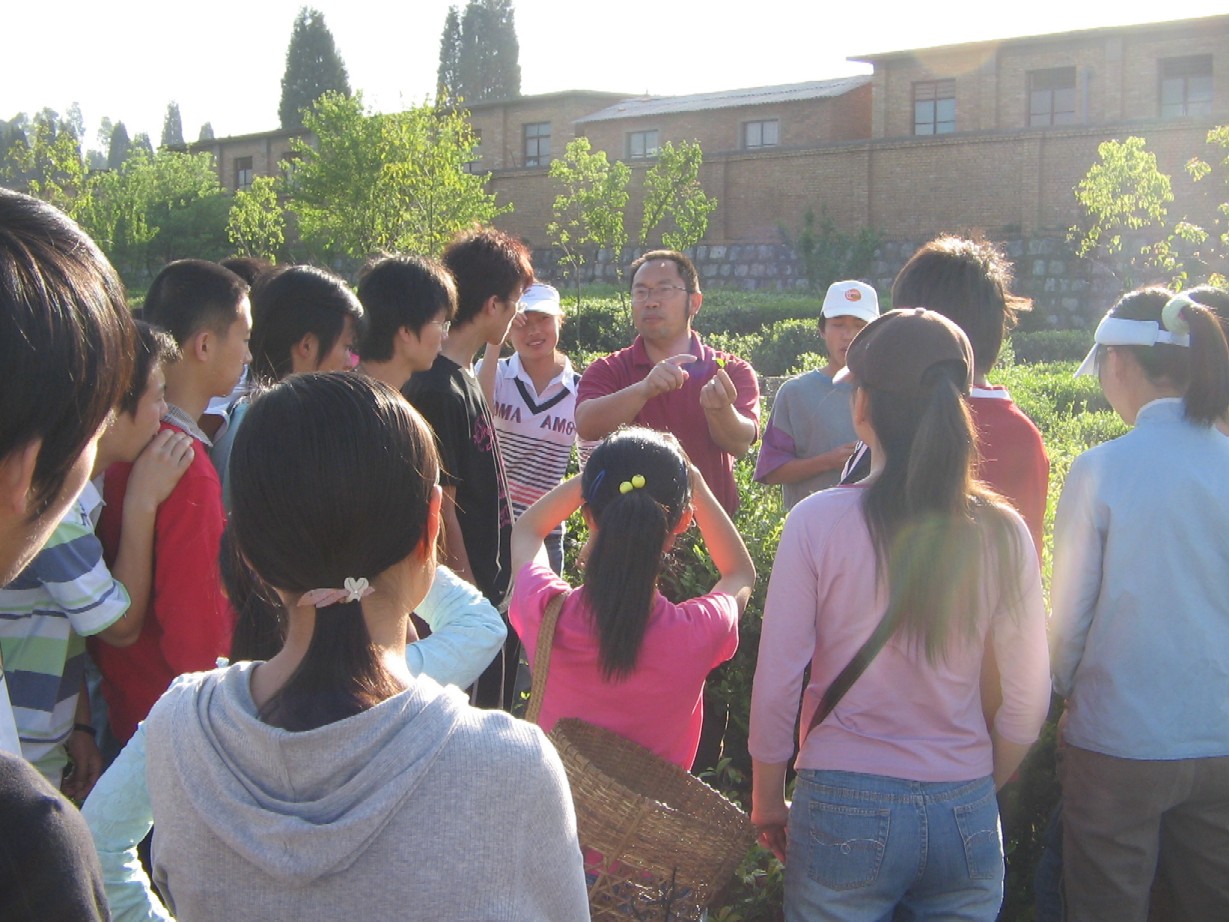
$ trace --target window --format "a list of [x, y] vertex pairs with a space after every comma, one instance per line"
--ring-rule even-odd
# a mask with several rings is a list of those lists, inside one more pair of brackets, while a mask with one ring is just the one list
[[632, 160], [652, 158], [656, 156], [659, 148], [659, 130], [647, 130], [628, 133], [627, 158]]
[[1044, 127], [1076, 123], [1076, 72], [1074, 67], [1063, 67], [1029, 72], [1029, 125], [1033, 127]]
[[546, 166], [551, 159], [550, 122], [524, 124], [523, 128], [524, 144], [524, 166], [529, 167]]
[[914, 84], [914, 135], [930, 135], [952, 133], [956, 130], [955, 115], [955, 79], [919, 82]]
[[1162, 118], [1210, 115], [1212, 111], [1212, 55], [1200, 55], [1187, 57], [1164, 59], [1160, 61], [1160, 114]]
[[465, 173], [472, 174], [477, 174], [483, 172], [480, 168], [482, 156], [480, 148], [482, 139], [482, 132], [480, 128], [475, 128], [473, 131], [474, 144], [472, 153], [473, 159], [463, 164], [462, 168]]
[[743, 148], [748, 149], [776, 146], [779, 144], [779, 119], [750, 121], [743, 124]]
[[251, 187], [253, 178], [253, 157], [243, 157], [234, 159], [234, 186], [236, 191], [246, 190]]

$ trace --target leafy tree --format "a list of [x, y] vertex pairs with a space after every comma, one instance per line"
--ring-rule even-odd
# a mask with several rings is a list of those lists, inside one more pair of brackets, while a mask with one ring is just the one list
[[286, 56], [286, 67], [282, 82], [282, 93], [279, 108], [280, 123], [282, 128], [298, 128], [304, 124], [303, 110], [310, 106], [324, 93], [331, 92], [350, 95], [350, 87], [345, 66], [336, 48], [333, 37], [325, 23], [323, 12], [303, 6], [296, 17]]
[[0, 171], [2, 171], [8, 159], [8, 153], [13, 146], [19, 143], [26, 144], [27, 140], [28, 117], [24, 113], [20, 113], [8, 121], [0, 120]]
[[141, 150], [145, 152], [151, 159], [154, 154], [154, 149], [149, 135], [145, 132], [139, 132], [132, 138], [132, 151]]
[[458, 97], [459, 83], [459, 64], [461, 45], [461, 27], [457, 6], [450, 5], [441, 37], [439, 63], [437, 75], [437, 102], [444, 105], [455, 105], [460, 101]]
[[466, 165], [473, 161], [476, 143], [467, 113], [424, 105], [393, 114], [369, 114], [364, 108], [360, 94], [350, 97], [330, 92], [305, 113], [304, 124], [317, 138], [315, 146], [296, 139], [291, 144], [298, 158], [291, 185], [289, 209], [297, 215], [303, 240], [327, 253], [361, 258], [381, 249], [401, 249], [436, 255], [456, 232], [477, 222], [486, 223], [510, 208], [497, 206], [493, 195], [486, 191], [484, 176], [466, 173]]
[[107, 152], [110, 146], [111, 136], [114, 129], [114, 124], [110, 118], [104, 116], [100, 121], [95, 137], [97, 146], [86, 151], [86, 158], [88, 167], [91, 171], [107, 169]]
[[855, 235], [838, 230], [826, 207], [822, 205], [818, 220], [813, 208], [808, 208], [798, 231], [790, 232], [782, 223], [777, 226], [784, 243], [793, 250], [812, 291], [823, 292], [834, 282], [845, 279], [865, 278], [869, 273], [874, 254], [880, 243], [880, 235], [870, 228], [862, 228]]
[[661, 233], [661, 244], [672, 249], [683, 250], [698, 243], [706, 232], [709, 217], [718, 204], [716, 199], [706, 194], [699, 180], [699, 170], [703, 157], [699, 143], [683, 141], [676, 147], [668, 141], [658, 149], [656, 162], [645, 175], [645, 197], [640, 239], [642, 245], [647, 244], [651, 235], [668, 217], [673, 219], [674, 228]]
[[623, 162], [610, 163], [604, 151], [592, 151], [589, 138], [579, 137], [569, 142], [562, 158], [551, 161], [550, 177], [563, 185], [564, 191], [555, 198], [552, 211], [553, 219], [547, 226], [547, 232], [553, 245], [563, 251], [563, 263], [570, 267], [570, 273], [576, 283], [578, 300], [580, 295], [580, 269], [584, 262], [584, 248], [591, 245], [594, 249], [609, 248], [617, 254], [627, 243], [624, 215], [629, 197], [627, 190], [631, 169]]
[[110, 135], [107, 162], [107, 168], [114, 170], [122, 166], [130, 154], [131, 146], [128, 132], [122, 120], [115, 124]]
[[166, 262], [182, 257], [220, 258], [228, 252], [226, 229], [229, 200], [221, 187], [211, 155], [164, 149], [154, 153], [135, 145], [122, 167], [91, 176], [89, 201], [76, 216], [130, 282], [151, 276]]
[[441, 99], [451, 104], [516, 97], [520, 95], [519, 43], [515, 31], [515, 16], [511, 0], [469, 0], [458, 22], [456, 7], [450, 8], [441, 37], [441, 47], [438, 77]]
[[1187, 276], [1178, 247], [1179, 240], [1194, 244], [1202, 242], [1206, 235], [1202, 229], [1183, 221], [1171, 223], [1168, 217], [1168, 207], [1174, 199], [1170, 177], [1159, 169], [1155, 155], [1147, 150], [1144, 138], [1129, 137], [1124, 141], [1106, 141], [1098, 146], [1098, 159], [1075, 187], [1074, 194], [1085, 215], [1084, 224], [1071, 227], [1068, 235], [1080, 257], [1102, 257], [1111, 269], [1124, 251], [1128, 236], [1143, 243], [1127, 259], [1123, 282], [1126, 287], [1134, 287], [1138, 282], [1163, 274], [1179, 287]]
[[161, 147], [183, 148], [185, 144], [180, 110], [177, 102], [172, 101], [168, 104], [161, 136]]
[[198, 135], [198, 142], [202, 142], [214, 140], [215, 134], [211, 122], [207, 121], [201, 125]]
[[229, 211], [227, 226], [227, 236], [236, 249], [237, 255], [259, 258], [274, 262], [285, 241], [285, 216], [277, 194], [278, 181], [274, 177], [261, 176], [253, 179], [251, 186], [247, 189], [236, 192]]
[[1186, 165], [1187, 172], [1196, 183], [1218, 174], [1221, 180], [1219, 196], [1213, 192], [1221, 201], [1215, 203], [1216, 219], [1214, 243], [1204, 258], [1216, 268], [1209, 280], [1213, 284], [1224, 287], [1229, 281], [1226, 277], [1229, 273], [1229, 125], [1222, 125], [1209, 130], [1206, 140], [1208, 145], [1218, 148], [1210, 158], [1212, 164], [1198, 157], [1191, 159]]
[[70, 125], [61, 121], [54, 111], [45, 108], [33, 120], [26, 132], [13, 138], [6, 152], [4, 163], [0, 165], [0, 177], [5, 185], [49, 202], [74, 218], [88, 199], [87, 168], [78, 139]]
[[69, 107], [62, 121], [62, 125], [72, 131], [79, 143], [83, 143], [85, 138], [85, 126], [83, 114], [80, 106], [78, 102], [74, 101]]

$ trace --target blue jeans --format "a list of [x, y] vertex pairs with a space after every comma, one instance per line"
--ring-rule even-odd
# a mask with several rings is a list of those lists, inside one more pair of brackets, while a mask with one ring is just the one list
[[820, 920], [995, 920], [1002, 902], [1004, 874], [1003, 848], [995, 789], [991, 778], [958, 782], [919, 782], [851, 772], [800, 770], [788, 822], [789, 842], [785, 878], [785, 919], [789, 922]]

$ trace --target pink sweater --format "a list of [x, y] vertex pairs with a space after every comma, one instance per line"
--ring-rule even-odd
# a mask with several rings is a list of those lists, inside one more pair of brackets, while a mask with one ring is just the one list
[[[702, 692], [708, 672], [734, 655], [738, 644], [738, 606], [733, 596], [715, 592], [674, 606], [658, 593], [634, 671], [625, 678], [611, 683], [603, 679], [598, 662], [597, 634], [580, 589], [565, 601], [557, 623], [539, 724], [547, 733], [561, 717], [577, 717], [631, 739], [684, 769], [690, 769], [697, 751], [702, 721]], [[570, 587], [547, 567], [530, 562], [517, 575], [508, 619], [523, 642], [531, 669], [536, 665], [538, 633], [545, 607], [554, 596]]]
[[[946, 657], [933, 664], [901, 634], [889, 640], [831, 714], [808, 737], [795, 765], [799, 768], [851, 771], [927, 782], [970, 780], [992, 773], [992, 747], [981, 710], [979, 677], [986, 632], [990, 630], [1001, 671], [1003, 704], [994, 721], [998, 733], [1011, 742], [1027, 744], [1035, 740], [1046, 715], [1050, 696], [1045, 618], [1037, 560], [1024, 522], [1016, 516], [1020, 540], [1017, 564], [1023, 601], [1017, 617], [994, 585], [987, 586], [977, 641], [953, 642]], [[878, 590], [873, 545], [862, 511], [863, 488], [842, 486], [810, 496], [793, 509], [787, 521], [770, 579], [752, 698], [749, 750], [754, 758], [769, 763], [786, 762], [793, 753], [795, 720], [805, 666], [811, 665], [811, 679], [802, 702], [802, 726], [805, 730], [826, 688], [874, 630], [886, 607], [886, 594]]]

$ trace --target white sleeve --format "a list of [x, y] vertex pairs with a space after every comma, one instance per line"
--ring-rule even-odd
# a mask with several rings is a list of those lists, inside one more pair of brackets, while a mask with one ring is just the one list
[[173, 919], [153, 891], [148, 877], [138, 857], [137, 847], [152, 827], [153, 817], [146, 777], [146, 753], [144, 724], [140, 724], [134, 735], [117, 758], [97, 782], [82, 808], [82, 814], [91, 832], [100, 860], [106, 894], [113, 922], [169, 922]]
[[1051, 663], [1055, 692], [1065, 696], [1072, 692], [1076, 672], [1081, 662], [1101, 587], [1105, 536], [1097, 519], [1095, 489], [1097, 478], [1088, 469], [1087, 456], [1082, 456], [1074, 461], [1065, 481], [1056, 512], [1051, 597], [1052, 614], [1050, 627]]
[[494, 659], [501, 648], [507, 635], [507, 627], [497, 611], [478, 589], [441, 565], [436, 571], [432, 587], [415, 612], [433, 629], [430, 636], [407, 646], [407, 665], [413, 675], [426, 674], [441, 684], [452, 684], [462, 688], [472, 685]]

